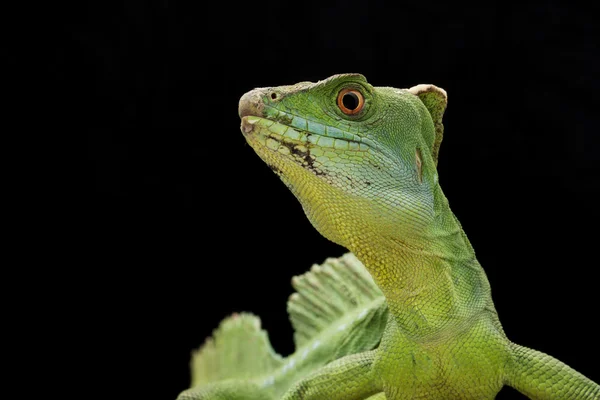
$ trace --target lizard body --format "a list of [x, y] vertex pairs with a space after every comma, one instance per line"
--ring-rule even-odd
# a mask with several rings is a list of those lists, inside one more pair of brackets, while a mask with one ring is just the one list
[[[432, 85], [419, 85], [409, 89], [371, 86], [361, 74], [343, 74], [315, 83], [304, 82], [291, 86], [256, 89], [244, 95], [240, 101], [241, 129], [247, 141], [264, 162], [278, 175], [298, 199], [314, 227], [325, 237], [350, 250], [364, 266], [385, 298], [388, 315], [379, 346], [354, 347], [341, 356], [289, 381], [282, 399], [389, 399], [493, 399], [504, 385], [509, 385], [533, 399], [600, 399], [600, 386], [553, 357], [512, 343], [504, 333], [492, 300], [489, 282], [462, 227], [452, 212], [439, 184], [436, 166], [443, 130], [442, 118], [447, 102], [446, 92]], [[252, 398], [241, 388], [232, 399]], [[221, 398], [208, 392], [191, 398]]]

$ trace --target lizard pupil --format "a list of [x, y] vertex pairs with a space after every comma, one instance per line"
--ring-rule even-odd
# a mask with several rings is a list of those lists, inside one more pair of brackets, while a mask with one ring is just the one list
[[360, 102], [357, 94], [353, 92], [349, 92], [349, 93], [344, 94], [342, 101], [343, 105], [349, 110], [354, 110], [358, 107]]
[[359, 113], [363, 108], [364, 104], [364, 97], [358, 90], [354, 89], [343, 89], [338, 95], [337, 102], [340, 109], [344, 114], [349, 115], [355, 115]]

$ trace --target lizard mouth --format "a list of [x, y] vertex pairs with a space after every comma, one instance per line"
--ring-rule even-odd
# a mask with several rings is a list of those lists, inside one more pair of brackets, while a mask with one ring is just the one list
[[[345, 134], [343, 138], [340, 133], [334, 137], [313, 130], [303, 129], [262, 117], [250, 115], [242, 116], [241, 125], [241, 130], [247, 140], [253, 137], [261, 142], [268, 148], [274, 151], [280, 151], [286, 153], [285, 147], [292, 153], [295, 151], [306, 151], [308, 147], [312, 150], [322, 149], [322, 152], [317, 151], [318, 155], [325, 155], [326, 152], [334, 153], [340, 152], [358, 152], [367, 151], [370, 147], [363, 138], [355, 137], [355, 135]], [[322, 130], [327, 131], [326, 125]], [[280, 149], [282, 145], [285, 149]]]
[[[370, 146], [360, 141], [332, 137], [295, 127], [265, 118], [250, 115], [242, 116], [241, 130], [246, 139], [259, 154], [263, 154], [264, 161], [275, 171], [282, 171], [270, 157], [289, 159], [318, 176], [323, 175], [328, 175], [328, 165], [351, 157], [355, 157], [360, 153], [368, 152]], [[269, 157], [265, 152], [272, 154]]]

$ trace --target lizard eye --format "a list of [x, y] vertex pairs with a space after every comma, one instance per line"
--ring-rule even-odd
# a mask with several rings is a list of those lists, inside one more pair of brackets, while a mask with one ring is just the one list
[[358, 113], [363, 109], [364, 103], [364, 98], [362, 94], [357, 90], [353, 89], [342, 89], [338, 95], [337, 102], [338, 106], [343, 113], [347, 115], [354, 115]]

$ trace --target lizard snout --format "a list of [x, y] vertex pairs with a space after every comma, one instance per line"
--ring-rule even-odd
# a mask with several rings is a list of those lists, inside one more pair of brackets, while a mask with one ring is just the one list
[[239, 102], [238, 112], [240, 118], [251, 116], [262, 117], [263, 115], [262, 111], [264, 107], [264, 104], [262, 100], [264, 93], [262, 89], [255, 89], [248, 92], [242, 96]]

